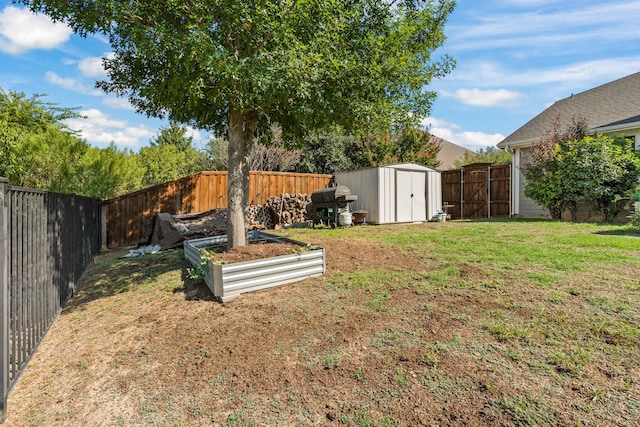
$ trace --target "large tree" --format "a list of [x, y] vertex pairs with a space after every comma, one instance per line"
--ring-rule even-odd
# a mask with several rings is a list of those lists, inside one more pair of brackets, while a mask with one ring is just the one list
[[116, 54], [104, 61], [109, 78], [98, 85], [107, 91], [126, 96], [138, 110], [152, 116], [162, 116], [200, 128], [228, 133], [229, 195], [229, 247], [246, 244], [244, 207], [247, 203], [249, 171], [249, 151], [257, 129], [270, 121], [280, 123], [286, 132], [301, 133], [336, 123], [344, 125], [347, 129], [381, 127], [428, 115], [435, 93], [426, 89], [429, 82], [450, 72], [454, 61], [447, 56], [435, 61], [430, 56], [444, 41], [444, 25], [455, 4], [452, 0], [353, 1], [349, 0], [155, 0], [141, 1], [119, 0], [16, 0], [34, 10], [66, 22], [79, 34], [102, 33], [107, 35]]

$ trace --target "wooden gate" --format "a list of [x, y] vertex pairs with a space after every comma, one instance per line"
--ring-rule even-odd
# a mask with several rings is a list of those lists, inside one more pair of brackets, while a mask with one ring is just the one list
[[443, 205], [451, 206], [448, 210], [453, 219], [505, 217], [509, 217], [511, 204], [510, 197], [510, 177], [511, 165], [492, 166], [488, 163], [476, 163], [459, 169], [442, 172], [442, 195]]

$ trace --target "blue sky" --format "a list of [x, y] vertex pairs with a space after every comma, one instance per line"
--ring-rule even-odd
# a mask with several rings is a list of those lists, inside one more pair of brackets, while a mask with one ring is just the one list
[[[457, 6], [446, 27], [447, 42], [435, 55], [447, 53], [456, 59], [457, 67], [448, 77], [432, 82], [430, 89], [438, 92], [431, 116], [423, 120], [433, 134], [473, 150], [494, 145], [557, 100], [627, 75], [640, 71], [640, 26], [636, 22], [640, 12], [640, 2], [636, 0], [613, 1], [569, 0], [458, 0]], [[63, 24], [52, 24], [46, 17], [32, 14], [6, 0], [0, 0], [0, 88], [29, 94], [48, 94], [47, 100], [66, 107], [78, 107], [87, 118], [70, 123], [92, 146], [105, 147], [112, 141], [121, 148], [137, 149], [148, 144], [166, 122], [135, 113], [126, 100], [102, 93], [94, 88], [95, 81], [104, 77], [100, 57], [109, 54], [110, 46], [103, 38], [90, 36], [85, 39], [76, 36]], [[203, 145], [207, 137], [206, 133], [190, 130], [197, 146]]]

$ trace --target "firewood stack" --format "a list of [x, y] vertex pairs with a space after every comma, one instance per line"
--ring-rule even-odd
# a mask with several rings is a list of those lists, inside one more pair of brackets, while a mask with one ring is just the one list
[[305, 221], [306, 207], [311, 201], [311, 197], [306, 194], [292, 194], [284, 193], [282, 197], [272, 197], [267, 200], [267, 205], [271, 210], [275, 224], [280, 224], [282, 225]]

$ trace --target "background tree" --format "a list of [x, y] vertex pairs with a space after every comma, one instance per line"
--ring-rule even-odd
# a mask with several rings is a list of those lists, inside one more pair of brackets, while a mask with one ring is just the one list
[[12, 184], [34, 188], [63, 192], [74, 191], [74, 176], [77, 172], [80, 160], [88, 148], [87, 144], [78, 138], [64, 123], [65, 119], [81, 117], [76, 113], [77, 109], [63, 108], [43, 100], [44, 95], [35, 95], [29, 98], [23, 93], [10, 92], [6, 93], [0, 89], [0, 176], [6, 177]]
[[90, 147], [81, 160], [81, 170], [75, 192], [82, 195], [107, 199], [143, 188], [142, 184], [144, 173], [144, 168], [140, 163], [138, 155], [130, 150], [120, 150], [112, 143], [109, 147], [102, 149], [94, 147]]
[[23, 138], [17, 150], [17, 154], [20, 159], [22, 173], [17, 179], [18, 185], [64, 193], [77, 192], [76, 184], [81, 168], [82, 159], [90, 146], [73, 134], [61, 130], [55, 126], [51, 126], [46, 131], [28, 135]]
[[313, 132], [306, 136], [304, 144], [305, 148], [302, 152], [300, 160], [297, 167], [297, 171], [305, 173], [330, 174], [353, 169], [356, 165], [353, 160], [357, 158], [357, 151], [359, 148], [359, 139], [352, 135], [347, 134], [340, 127], [334, 127], [330, 129]]
[[162, 128], [156, 138], [150, 141], [150, 145], [139, 149], [139, 161], [144, 170], [144, 175], [142, 181], [143, 186], [147, 187], [177, 179], [202, 170], [201, 154], [192, 145], [192, 138], [186, 135], [186, 129], [172, 122], [168, 127]]
[[[269, 131], [265, 134], [256, 136], [251, 147], [249, 158], [249, 167], [251, 171], [291, 171], [295, 169], [300, 160], [302, 150], [290, 148], [283, 140], [282, 128], [279, 125], [274, 123], [269, 127]], [[212, 137], [202, 153], [202, 159], [204, 170], [217, 170], [226, 171], [228, 168], [228, 142], [225, 138]]]
[[283, 139], [283, 134], [281, 126], [274, 122], [269, 128], [269, 131], [262, 137], [259, 136], [254, 139], [254, 143], [251, 149], [249, 159], [249, 166], [251, 171], [277, 171], [284, 172], [294, 170], [300, 160], [301, 154], [301, 150], [288, 148]]
[[631, 190], [637, 185], [640, 174], [640, 156], [634, 151], [632, 142], [622, 137], [608, 137], [601, 135], [585, 137], [579, 140], [568, 141], [558, 153], [560, 164], [559, 177], [569, 189], [568, 205], [573, 221], [577, 219], [576, 214], [579, 203], [587, 202], [592, 203], [595, 211], [604, 215], [606, 221], [613, 219], [620, 210], [621, 206], [617, 202], [623, 195]]
[[209, 140], [202, 151], [201, 162], [203, 170], [212, 171], [227, 171], [228, 165], [227, 159], [228, 153], [228, 140], [225, 138], [213, 136]]
[[127, 96], [137, 110], [152, 116], [168, 116], [172, 120], [228, 135], [229, 202], [228, 223], [229, 247], [246, 244], [246, 221], [243, 210], [248, 201], [249, 155], [256, 129], [274, 122], [280, 123], [285, 131], [299, 134], [338, 123], [349, 129], [387, 129], [393, 124], [427, 116], [436, 93], [425, 89], [431, 79], [446, 76], [454, 65], [449, 56], [433, 62], [430, 55], [444, 43], [443, 27], [455, 1], [401, 0], [393, 3], [374, 0], [335, 2], [319, 2], [307, 0], [257, 1], [232, 0], [214, 1], [166, 0], [135, 2], [127, 0], [98, 1], [40, 0], [17, 0], [35, 11], [44, 13], [56, 20], [65, 20], [78, 34], [102, 33], [107, 35], [115, 54], [104, 62], [110, 80], [98, 83], [105, 91]]
[[510, 164], [512, 160], [512, 154], [504, 150], [495, 147], [488, 147], [482, 148], [473, 153], [466, 152], [463, 159], [454, 161], [454, 166], [459, 169], [463, 166], [476, 163], [490, 163], [493, 165], [497, 165]]
[[183, 152], [189, 152], [194, 150], [193, 143], [193, 137], [187, 135], [187, 129], [172, 121], [168, 126], [161, 129], [157, 137], [149, 142], [151, 146], [165, 146], [170, 145], [175, 146], [178, 151]]
[[414, 162], [428, 167], [435, 168], [439, 165], [437, 155], [440, 149], [439, 143], [433, 140], [428, 132], [417, 128], [413, 126], [406, 126], [398, 135], [393, 135], [377, 136], [363, 139], [359, 145], [357, 155], [354, 163], [363, 167], [368, 167], [401, 162]]

